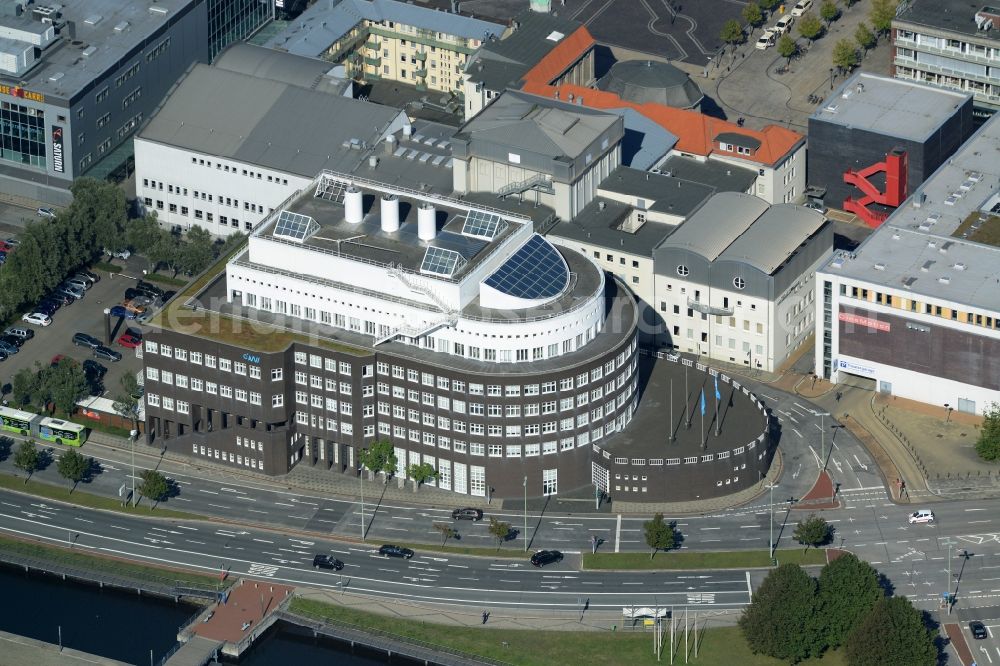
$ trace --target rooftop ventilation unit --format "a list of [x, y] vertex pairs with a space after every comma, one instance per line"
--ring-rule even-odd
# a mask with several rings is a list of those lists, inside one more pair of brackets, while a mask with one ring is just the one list
[[122, 21], [117, 24], [113, 28], [116, 33], [122, 33], [126, 31], [130, 26], [129, 21]]
[[399, 200], [397, 196], [393, 194], [384, 194], [381, 198], [381, 228], [383, 232], [389, 233], [393, 233], [398, 231], [400, 227], [399, 208]]
[[84, 19], [84, 23], [91, 26], [95, 26], [100, 23], [104, 18], [100, 15], [95, 15], [97, 14], [88, 16]]
[[157, 5], [155, 6], [150, 6], [148, 11], [152, 14], [157, 14], [163, 16], [168, 15], [168, 8], [161, 6]]
[[887, 268], [886, 267], [885, 263], [880, 262], [875, 264], [874, 265], [874, 269], [879, 271], [883, 271]]
[[418, 208], [418, 236], [420, 240], [427, 241], [432, 240], [437, 236], [436, 219], [436, 210], [433, 204], [424, 201]]
[[957, 271], [964, 271], [966, 268], [966, 264], [965, 264], [961, 262], [958, 262], [952, 266]]
[[62, 72], [56, 72], [49, 76], [48, 79], [49, 82], [55, 83], [64, 78], [65, 74]]
[[939, 283], [946, 285], [950, 284], [950, 277], [946, 276], [942, 276], [938, 278]]
[[360, 224], [363, 220], [363, 196], [361, 190], [352, 185], [347, 188], [344, 194], [345, 216], [346, 222], [350, 224]]

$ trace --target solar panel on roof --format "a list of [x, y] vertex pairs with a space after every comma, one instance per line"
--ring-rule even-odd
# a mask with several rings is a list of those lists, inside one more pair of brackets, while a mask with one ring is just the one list
[[568, 285], [568, 272], [562, 258], [556, 250], [540, 236], [534, 235], [498, 269], [485, 280], [485, 284], [503, 293], [516, 297], [530, 299], [551, 298], [556, 296]]
[[344, 181], [329, 179], [325, 179], [317, 188], [316, 196], [325, 199], [338, 203], [343, 203], [344, 199], [344, 194], [348, 184]]
[[278, 219], [273, 232], [272, 236], [287, 238], [301, 243], [316, 232], [319, 228], [319, 225], [312, 217], [284, 210], [279, 213]]
[[498, 215], [482, 211], [475, 210], [471, 210], [468, 214], [462, 230], [462, 234], [488, 240], [492, 240], [507, 227], [506, 222]]
[[450, 277], [460, 268], [464, 266], [467, 262], [459, 253], [453, 250], [433, 246], [429, 246], [426, 251], [420, 267], [421, 272]]

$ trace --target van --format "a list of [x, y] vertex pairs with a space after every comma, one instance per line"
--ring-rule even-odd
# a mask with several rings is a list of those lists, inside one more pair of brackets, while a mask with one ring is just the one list
[[27, 341], [34, 337], [34, 330], [19, 326], [12, 326], [4, 331], [4, 335], [12, 336]]
[[932, 523], [936, 520], [934, 514], [931, 510], [917, 510], [910, 515], [908, 519], [909, 524]]

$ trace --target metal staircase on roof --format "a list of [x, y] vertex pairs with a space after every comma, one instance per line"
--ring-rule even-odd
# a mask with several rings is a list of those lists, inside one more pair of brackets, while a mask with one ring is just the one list
[[445, 326], [454, 327], [457, 323], [459, 316], [458, 311], [453, 310], [427, 285], [409, 275], [398, 265], [393, 265], [388, 271], [388, 275], [397, 279], [413, 292], [421, 294], [430, 299], [442, 312], [443, 316], [436, 319], [418, 324], [405, 324], [375, 339], [374, 345], [383, 344], [401, 335], [413, 338], [418, 338]]
[[534, 189], [541, 192], [551, 194], [555, 193], [552, 183], [544, 174], [538, 174], [522, 181], [510, 183], [500, 188], [497, 192], [498, 199], [514, 194], [519, 194], [530, 189]]

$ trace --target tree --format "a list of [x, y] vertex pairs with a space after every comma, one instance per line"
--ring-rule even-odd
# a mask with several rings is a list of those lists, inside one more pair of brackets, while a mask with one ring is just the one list
[[442, 536], [442, 546], [446, 543], [449, 538], [458, 538], [458, 531], [451, 526], [445, 523], [434, 523], [433, 526]]
[[824, 566], [819, 576], [819, 610], [818, 617], [822, 619], [825, 635], [825, 643], [831, 648], [841, 647], [850, 633], [870, 612], [879, 599], [884, 598], [884, 592], [879, 584], [878, 573], [872, 566], [850, 553], [845, 553]]
[[877, 35], [887, 34], [891, 28], [891, 22], [895, 15], [897, 4], [896, 0], [874, 0], [868, 16], [872, 28]]
[[398, 461], [393, 444], [389, 441], [384, 439], [372, 443], [369, 447], [361, 450], [358, 454], [358, 458], [360, 465], [364, 468], [368, 469], [371, 475], [382, 473], [386, 474], [386, 483], [388, 476], [396, 471]]
[[859, 61], [857, 50], [854, 41], [845, 38], [837, 41], [833, 48], [832, 61], [834, 65], [843, 71], [849, 71], [858, 65]]
[[848, 663], [852, 666], [882, 666], [886, 664], [905, 664], [909, 666], [935, 666], [938, 662], [938, 650], [935, 643], [935, 631], [930, 628], [923, 612], [915, 608], [906, 597], [881, 598], [874, 606], [871, 612], [850, 632], [845, 643]]
[[[985, 409], [983, 422], [978, 440], [975, 446], [977, 454], [985, 461], [994, 462], [1000, 460], [1000, 404], [993, 402]], [[17, 379], [15, 374], [15, 387]]]
[[798, 522], [794, 531], [793, 536], [799, 543], [805, 545], [807, 551], [809, 546], [817, 547], [826, 543], [832, 538], [833, 528], [826, 520], [811, 513], [810, 516]]
[[439, 475], [438, 471], [430, 463], [420, 463], [407, 466], [406, 473], [413, 483], [413, 491], [417, 492], [419, 485], [425, 482], [429, 479], [437, 479]]
[[59, 457], [57, 463], [57, 468], [59, 475], [73, 483], [70, 493], [75, 489], [78, 483], [86, 478], [89, 474], [93, 463], [93, 459], [89, 457], [85, 457], [74, 448], [70, 448], [63, 452]]
[[198, 274], [209, 266], [215, 258], [215, 251], [214, 240], [208, 231], [199, 226], [194, 226], [187, 232], [187, 243], [180, 243], [178, 252], [179, 256], [178, 261], [180, 268], [188, 274], [193, 275]]
[[33, 473], [39, 468], [41, 461], [40, 454], [33, 442], [27, 441], [23, 441], [19, 446], [14, 457], [14, 465], [26, 473], [25, 484], [27, 483]]
[[821, 634], [817, 630], [815, 617], [818, 606], [817, 582], [796, 564], [784, 564], [770, 572], [754, 595], [750, 604], [739, 619], [738, 623], [752, 652], [756, 654], [763, 654], [793, 663], [821, 653], [825, 649]]
[[64, 413], [67, 417], [71, 416], [76, 409], [76, 402], [86, 394], [88, 387], [86, 375], [81, 365], [71, 358], [62, 358], [55, 366], [42, 369], [42, 376], [40, 382], [45, 389], [46, 395], [51, 398], [56, 408]]
[[138, 425], [139, 409], [141, 402], [140, 394], [138, 388], [138, 381], [134, 374], [130, 373], [125, 373], [120, 380], [122, 392], [116, 395], [112, 406], [113, 410], [122, 417], [130, 420], [132, 424], [132, 430], [138, 430]]
[[174, 269], [175, 275], [177, 271], [176, 267], [180, 256], [179, 239], [173, 234], [160, 228], [158, 237], [151, 247], [146, 251], [146, 255], [154, 272], [158, 270], [161, 266]]
[[490, 517], [489, 532], [497, 541], [497, 551], [506, 539], [509, 537], [512, 528], [510, 523], [498, 521], [495, 517]]
[[786, 64], [790, 64], [791, 59], [798, 53], [799, 49], [798, 45], [790, 35], [784, 33], [777, 43], [777, 48], [779, 55], [788, 59]]
[[165, 499], [169, 489], [169, 485], [165, 476], [154, 470], [144, 470], [140, 475], [140, 482], [137, 488], [139, 494], [152, 500], [155, 504]]
[[765, 11], [769, 12], [777, 6], [781, 0], [757, 0], [757, 4]]
[[22, 407], [30, 404], [38, 388], [38, 374], [27, 368], [22, 368], [15, 373], [12, 382], [12, 401], [15, 407]]
[[218, 249], [217, 256], [224, 256], [244, 243], [246, 236], [240, 232], [234, 232], [226, 238], [224, 242], [222, 242]]
[[76, 179], [70, 187], [73, 197], [73, 202], [66, 212], [67, 221], [83, 232], [84, 245], [96, 251], [104, 249], [116, 251], [126, 248], [126, 239], [124, 234], [127, 217], [127, 202], [123, 190], [111, 182], [84, 177]]
[[725, 23], [720, 32], [720, 39], [726, 44], [734, 46], [743, 42], [745, 38], [743, 29], [739, 22], [735, 19], [730, 19]]
[[808, 13], [802, 17], [798, 25], [798, 31], [801, 36], [812, 42], [816, 40], [824, 32], [824, 27], [821, 21], [813, 13]]
[[742, 12], [742, 16], [745, 22], [753, 28], [757, 28], [764, 23], [764, 17], [759, 4], [755, 1], [751, 0], [744, 8]]
[[875, 46], [877, 40], [876, 36], [868, 26], [868, 25], [862, 22], [857, 27], [854, 33], [854, 37], [858, 47], [862, 49], [866, 55], [869, 50]]
[[820, 17], [826, 22], [828, 26], [840, 17], [840, 10], [834, 0], [823, 0], [820, 9]]
[[143, 217], [129, 221], [125, 234], [126, 244], [140, 254], [146, 255], [149, 251], [160, 239], [162, 230], [158, 224], [156, 213], [152, 212]]
[[662, 513], [658, 513], [654, 515], [653, 519], [644, 523], [644, 530], [646, 543], [652, 549], [651, 560], [659, 550], [667, 551], [675, 547], [676, 537], [676, 522], [666, 523]]

